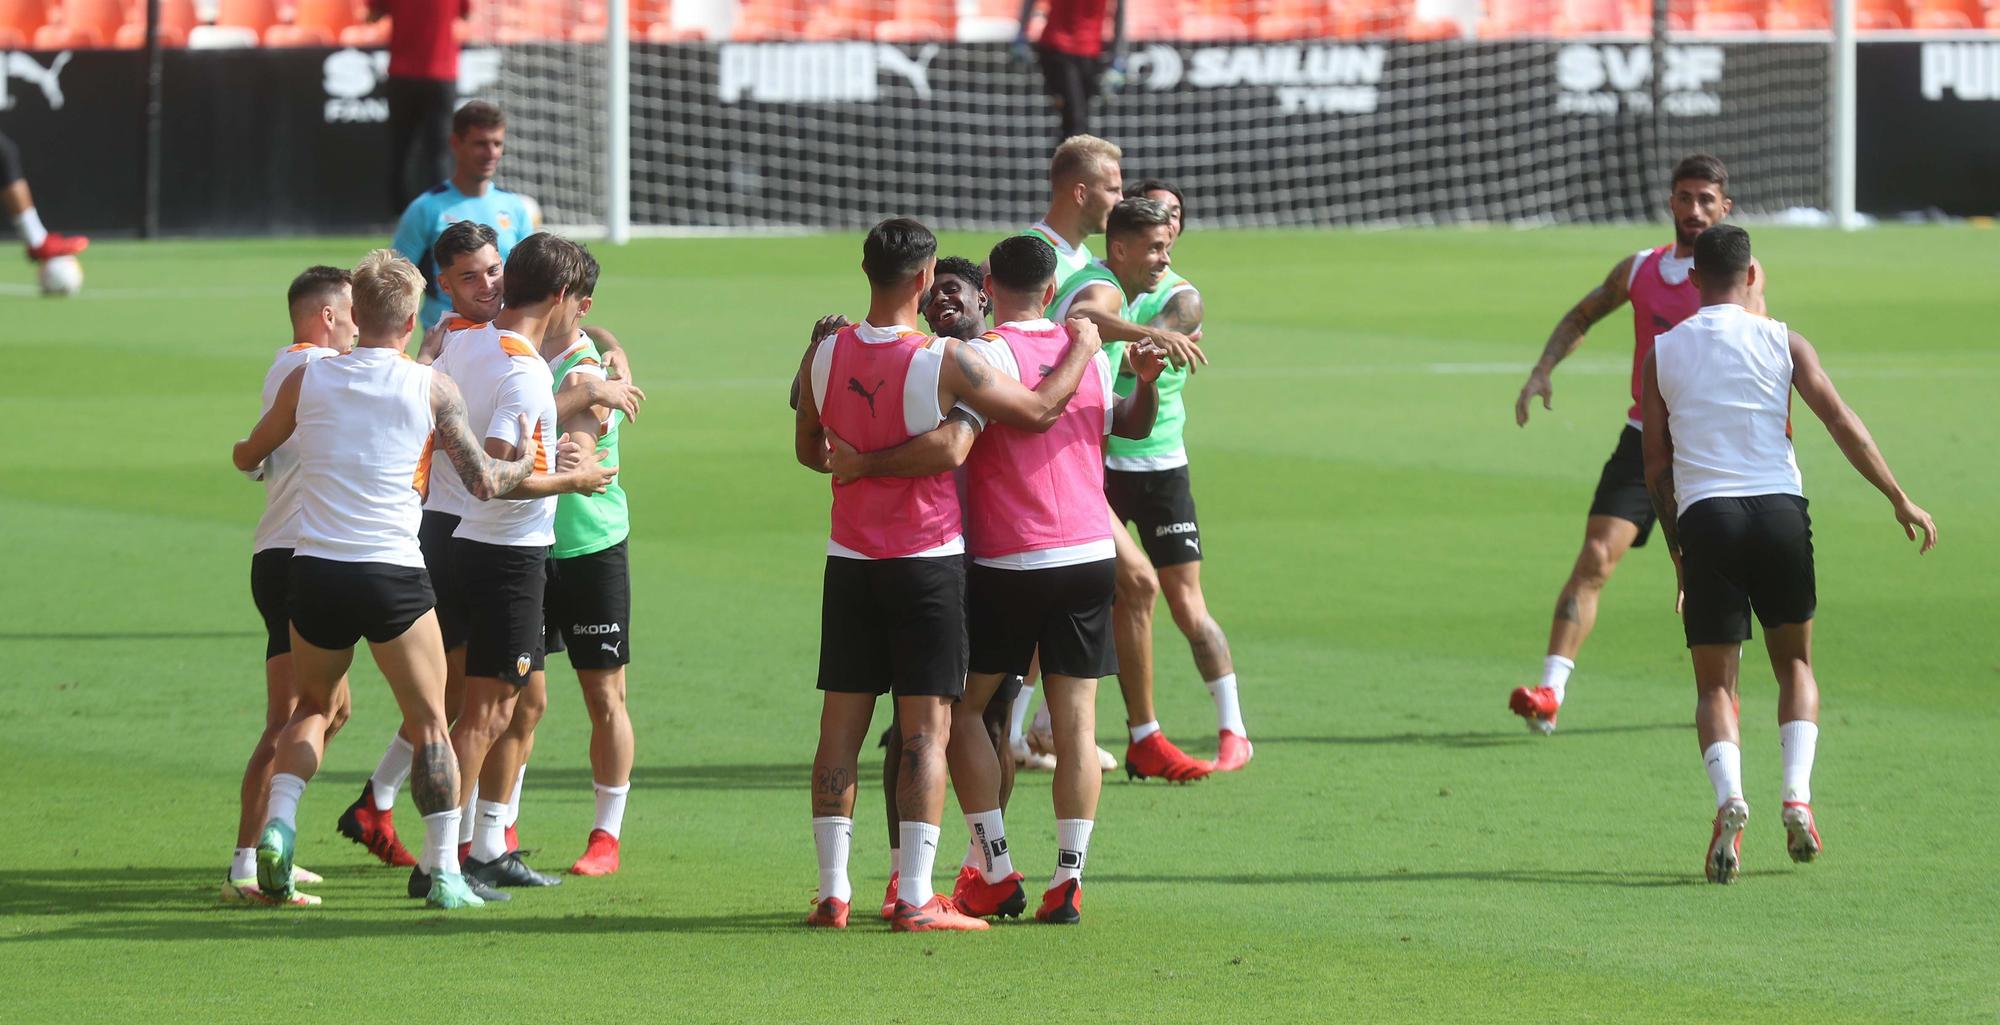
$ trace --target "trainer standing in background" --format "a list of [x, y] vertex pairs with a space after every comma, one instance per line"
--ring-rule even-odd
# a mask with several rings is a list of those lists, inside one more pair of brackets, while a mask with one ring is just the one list
[[[1058, 141], [1089, 132], [1090, 105], [1099, 94], [1105, 67], [1122, 83], [1125, 12], [1123, 0], [1048, 0], [1048, 15], [1039, 38], [1032, 45], [1059, 120]], [[1025, 59], [1029, 45], [1028, 23], [1037, 0], [1022, 0], [1019, 32], [1014, 43], [1015, 53]], [[1117, 4], [1108, 62], [1106, 58], [1104, 31], [1107, 3]]]
[[505, 150], [506, 122], [503, 112], [491, 103], [474, 99], [449, 116], [451, 166], [449, 178], [427, 184], [403, 212], [392, 244], [397, 251], [419, 268], [427, 284], [420, 320], [425, 329], [433, 328], [450, 305], [438, 282], [439, 270], [433, 248], [447, 227], [467, 219], [494, 229], [496, 251], [504, 262], [514, 245], [539, 229], [539, 216], [524, 196], [498, 188], [492, 183]]
[[[469, 16], [469, 0], [368, 0], [369, 19], [391, 18], [390, 61], [386, 85], [391, 146], [389, 209], [399, 213], [411, 199], [452, 173], [445, 146], [456, 99], [459, 52], [453, 21]], [[406, 251], [405, 257], [423, 265]]]

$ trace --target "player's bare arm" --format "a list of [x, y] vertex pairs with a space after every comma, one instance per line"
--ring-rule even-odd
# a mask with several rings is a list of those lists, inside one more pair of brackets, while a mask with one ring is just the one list
[[565, 421], [582, 410], [598, 407], [606, 411], [604, 415], [608, 419], [609, 410], [615, 409], [624, 412], [628, 420], [636, 422], [638, 412], [646, 397], [644, 392], [627, 378], [606, 379], [593, 376], [573, 374], [566, 378], [556, 397], [558, 422]]
[[1601, 284], [1589, 292], [1559, 320], [1521, 391], [1516, 404], [1517, 425], [1524, 426], [1529, 421], [1530, 400], [1539, 396], [1545, 409], [1552, 409], [1552, 389], [1550, 377], [1556, 365], [1574, 351], [1594, 324], [1628, 301], [1633, 255], [1618, 261]]
[[[815, 324], [810, 335], [807, 351], [808, 357], [822, 339], [852, 324], [844, 315], [830, 314], [819, 319]], [[794, 410], [799, 409], [800, 393], [800, 382], [805, 373], [810, 361], [801, 364], [801, 369], [796, 373], [791, 383], [789, 403]]]
[[1127, 347], [1125, 358], [1139, 382], [1131, 394], [1118, 399], [1113, 411], [1113, 435], [1123, 438], [1141, 440], [1151, 435], [1158, 413], [1158, 396], [1157, 379], [1165, 368], [1164, 351], [1148, 341]]
[[[1660, 392], [1655, 358], [1649, 355], [1643, 367], [1641, 399], [1642, 421], [1642, 447], [1647, 491], [1654, 507], [1659, 527], [1678, 575], [1681, 563], [1675, 483], [1673, 475], [1673, 445], [1668, 422], [1668, 411]], [[1675, 611], [1679, 611], [1678, 597]]]
[[963, 402], [984, 418], [1035, 433], [1044, 433], [1058, 421], [1094, 356], [1101, 350], [1102, 340], [1096, 328], [1085, 318], [1073, 317], [1065, 324], [1072, 341], [1055, 367], [1032, 391], [993, 367], [976, 350], [956, 339], [947, 339], [947, 353], [940, 372], [939, 395], [940, 407], [948, 409]]
[[613, 380], [631, 381], [633, 377], [628, 355], [612, 332], [600, 326], [589, 325], [582, 327], [583, 333], [592, 340], [603, 358], [607, 375]]
[[441, 353], [444, 340], [447, 333], [447, 320], [442, 318], [424, 332], [415, 361], [423, 365], [431, 365]]
[[798, 401], [794, 402], [795, 422], [795, 457], [801, 465], [820, 473], [828, 473], [829, 448], [812, 389], [811, 368], [816, 350], [822, 340], [816, 340], [807, 347], [795, 376], [794, 383]]
[[1936, 545], [1937, 529], [1929, 513], [1914, 504], [1900, 487], [1865, 424], [1841, 398], [1819, 361], [1816, 350], [1802, 335], [1792, 331], [1789, 344], [1794, 367], [1792, 384], [1800, 397], [1825, 426], [1850, 463], [1866, 479], [1891, 501], [1897, 519], [1911, 540], [1916, 540], [1920, 530], [1923, 535], [1919, 554], [1927, 552]]
[[940, 427], [890, 448], [868, 452], [859, 452], [829, 429], [825, 435], [830, 448], [828, 463], [830, 473], [843, 482], [862, 477], [927, 477], [953, 470], [963, 465], [979, 432], [973, 417], [962, 409], [953, 409]]
[[287, 440], [296, 429], [296, 412], [300, 387], [305, 367], [301, 366], [288, 375], [277, 394], [270, 409], [266, 411], [247, 438], [236, 443], [231, 454], [236, 469], [246, 472], [257, 470], [268, 456]]
[[1106, 341], [1138, 341], [1149, 338], [1167, 352], [1169, 362], [1178, 367], [1186, 366], [1192, 374], [1198, 365], [1207, 365], [1208, 361], [1198, 344], [1199, 326], [1191, 333], [1167, 327], [1140, 325], [1124, 319], [1119, 314], [1122, 304], [1116, 288], [1107, 282], [1084, 286], [1072, 302], [1069, 313], [1072, 318], [1080, 316], [1089, 319]]
[[[509, 459], [494, 459], [483, 449], [467, 421], [467, 414], [460, 391], [449, 377], [442, 373], [432, 373], [431, 402], [435, 423], [434, 442], [457, 471], [468, 492], [476, 499], [484, 501], [509, 492], [533, 473], [533, 460], [523, 453]], [[533, 426], [524, 415], [520, 425], [524, 435]]]

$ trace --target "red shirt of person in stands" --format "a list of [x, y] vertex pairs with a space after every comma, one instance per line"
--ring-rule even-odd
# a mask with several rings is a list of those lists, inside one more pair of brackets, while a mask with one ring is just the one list
[[452, 168], [447, 148], [451, 116], [456, 106], [459, 69], [459, 47], [454, 22], [469, 16], [469, 0], [369, 0], [370, 19], [391, 18], [390, 60], [386, 91], [389, 105], [390, 163], [389, 168], [390, 208], [399, 215], [413, 197], [449, 176]]
[[[1059, 121], [1058, 141], [1089, 132], [1089, 107], [1100, 91], [1101, 77], [1107, 63], [1104, 30], [1107, 7], [1116, 5], [1109, 65], [1121, 75], [1125, 18], [1124, 4], [1115, 0], [1048, 0], [1046, 24], [1033, 48]], [[1028, 46], [1027, 25], [1037, 0], [1023, 0], [1016, 50], [1024, 55]]]

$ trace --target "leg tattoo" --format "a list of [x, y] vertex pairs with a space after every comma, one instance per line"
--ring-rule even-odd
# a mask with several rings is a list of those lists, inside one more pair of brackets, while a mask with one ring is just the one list
[[449, 743], [432, 742], [424, 745], [415, 758], [409, 781], [412, 796], [419, 811], [426, 816], [459, 807], [459, 784], [457, 763]]

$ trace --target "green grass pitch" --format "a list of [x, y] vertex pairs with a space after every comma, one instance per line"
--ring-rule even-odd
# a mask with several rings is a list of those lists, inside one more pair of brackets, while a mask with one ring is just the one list
[[[251, 426], [268, 355], [287, 338], [281, 291], [306, 263], [357, 261], [369, 239], [102, 245], [89, 253], [87, 291], [69, 302], [33, 298], [20, 268], [0, 291], [0, 404], [17, 434], [0, 486], [0, 649], [8, 669], [0, 694], [0, 1022], [359, 1022], [403, 1018], [495, 1021], [1658, 1022], [1991, 1022], [2000, 1015], [1995, 584], [2000, 572], [1997, 235], [1972, 229], [1754, 230], [1774, 311], [1811, 338], [1914, 497], [1939, 519], [1942, 546], [1922, 559], [1813, 420], [1800, 421], [1798, 449], [1817, 530], [1824, 723], [1814, 794], [1828, 848], [1819, 864], [1793, 866], [1781, 849], [1774, 686], [1753, 641], [1742, 686], [1751, 819], [1738, 886], [1701, 883], [1710, 814], [1668, 564], [1656, 546], [1635, 551], [1610, 585], [1556, 737], [1531, 737], [1505, 709], [1506, 691], [1537, 673], [1553, 600], [1575, 552], [1592, 484], [1624, 418], [1629, 316], [1614, 315], [1556, 375], [1555, 409], [1516, 429], [1512, 401], [1552, 322], [1620, 256], [1665, 235], [1656, 228], [1189, 234], [1179, 256], [1211, 311], [1187, 430], [1209, 557], [1205, 585], [1233, 644], [1257, 758], [1244, 773], [1187, 787], [1106, 780], [1082, 928], [1005, 924], [982, 936], [897, 937], [870, 914], [888, 874], [874, 751], [866, 753], [854, 851], [856, 926], [842, 936], [800, 929], [815, 879], [805, 785], [820, 704], [812, 687], [827, 484], [793, 463], [784, 388], [815, 315], [864, 312], [857, 237], [645, 242], [608, 250], [595, 319], [622, 335], [651, 397], [623, 457], [635, 520], [636, 650], [630, 692], [639, 745], [623, 872], [472, 913], [428, 914], [401, 896], [403, 880], [331, 830], [392, 732], [395, 710], [371, 664], [357, 662], [355, 714], [301, 808], [301, 861], [327, 875], [321, 910], [289, 913], [217, 906], [243, 759], [261, 723], [260, 635], [248, 594], [249, 539], [262, 494], [227, 465], [228, 446]], [[579, 854], [592, 808], [580, 698], [558, 658], [520, 831], [546, 868]], [[1213, 751], [1213, 709], [1164, 613], [1159, 698], [1167, 730], [1197, 754]], [[1054, 858], [1045, 776], [1023, 776], [1009, 824], [1018, 863], [1038, 888]], [[1101, 739], [1119, 752], [1122, 708], [1109, 681], [1099, 697]], [[992, 237], [951, 236], [944, 250], [977, 256]], [[422, 830], [406, 795], [398, 816], [409, 836]], [[947, 853], [964, 828], [947, 805]]]

